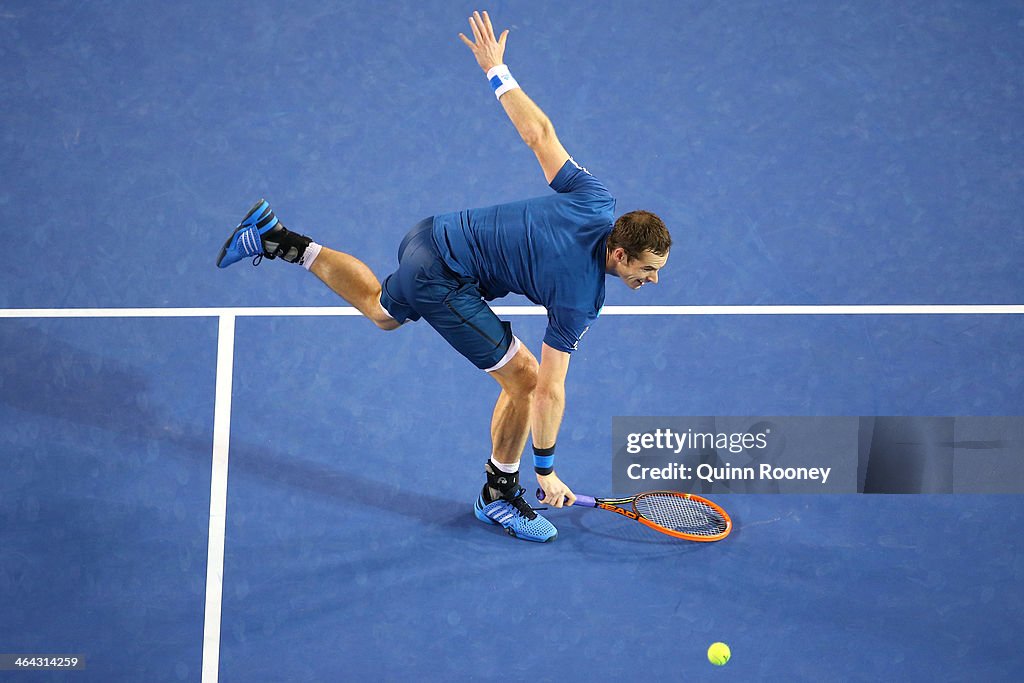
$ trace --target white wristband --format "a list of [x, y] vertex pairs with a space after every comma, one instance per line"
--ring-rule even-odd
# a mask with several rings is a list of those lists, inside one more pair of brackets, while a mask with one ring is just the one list
[[486, 74], [488, 79], [495, 94], [496, 98], [500, 99], [503, 94], [509, 91], [520, 87], [516, 80], [512, 77], [507, 65], [501, 64], [491, 68]]

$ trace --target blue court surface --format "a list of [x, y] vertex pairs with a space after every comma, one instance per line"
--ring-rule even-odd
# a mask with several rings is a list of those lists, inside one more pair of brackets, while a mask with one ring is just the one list
[[[362, 258], [380, 276], [392, 270], [400, 237], [423, 216], [544, 194], [544, 179], [458, 35], [474, 7], [456, 2], [43, 2], [0, 3], [0, 195], [7, 255], [0, 276], [0, 654], [79, 654], [84, 671], [0, 671], [2, 681], [574, 681], [603, 678], [703, 681], [1018, 681], [1024, 679], [1024, 499], [1019, 495], [722, 495], [736, 528], [722, 543], [697, 544], [665, 538], [614, 515], [577, 508], [548, 513], [560, 535], [554, 544], [521, 543], [474, 519], [497, 387], [421, 322], [384, 335], [301, 269], [277, 261], [215, 269], [216, 251], [252, 202], [265, 195], [288, 226]], [[487, 6], [498, 28], [511, 27], [506, 60], [521, 85], [550, 116], [565, 147], [617, 195], [619, 212], [647, 207], [665, 218], [676, 242], [659, 284], [635, 293], [609, 279], [607, 309], [572, 358], [558, 472], [576, 492], [610, 496], [612, 417], [714, 415], [1024, 415], [1024, 3], [1007, 1], [546, 3], [526, 0]], [[519, 337], [539, 355], [545, 320], [522, 298], [498, 301]], [[714, 668], [705, 652], [715, 640], [731, 645], [732, 661]], [[652, 306], [756, 308], [684, 309], [654, 316]], [[900, 314], [892, 305], [934, 306]]]

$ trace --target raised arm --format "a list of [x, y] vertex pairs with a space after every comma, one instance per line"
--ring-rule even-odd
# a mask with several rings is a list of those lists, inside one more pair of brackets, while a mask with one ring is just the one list
[[[517, 86], [500, 95], [500, 101], [506, 113], [524, 141], [536, 155], [548, 183], [552, 181], [570, 156], [557, 138], [553, 124], [540, 108]], [[475, 12], [469, 19], [474, 41], [460, 32], [459, 36], [472, 52], [483, 71], [490, 74], [492, 69], [504, 65], [503, 58], [508, 33], [507, 29], [496, 39], [488, 13]]]

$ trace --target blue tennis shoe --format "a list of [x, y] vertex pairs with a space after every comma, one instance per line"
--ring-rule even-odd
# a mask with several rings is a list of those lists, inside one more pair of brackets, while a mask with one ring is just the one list
[[222, 248], [217, 260], [217, 267], [225, 268], [245, 258], [253, 258], [253, 265], [257, 265], [264, 255], [268, 255], [264, 247], [262, 236], [268, 233], [278, 226], [279, 222], [267, 200], [261, 199], [251, 209], [232, 234]]
[[502, 497], [488, 503], [485, 498], [487, 487], [486, 485], [474, 505], [474, 514], [483, 522], [502, 526], [507, 534], [519, 539], [537, 542], [553, 542], [557, 536], [557, 530], [549, 521], [532, 509], [523, 496], [526, 489], [519, 487], [511, 490]]

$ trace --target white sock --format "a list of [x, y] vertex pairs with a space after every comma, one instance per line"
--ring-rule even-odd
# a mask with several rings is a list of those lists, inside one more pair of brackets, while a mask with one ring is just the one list
[[311, 242], [306, 248], [299, 263], [305, 270], [310, 270], [314, 262], [320, 253], [322, 246], [315, 242]]
[[510, 474], [515, 473], [519, 471], [520, 461], [510, 464], [498, 463], [492, 455], [490, 461], [493, 467], [498, 470]]

